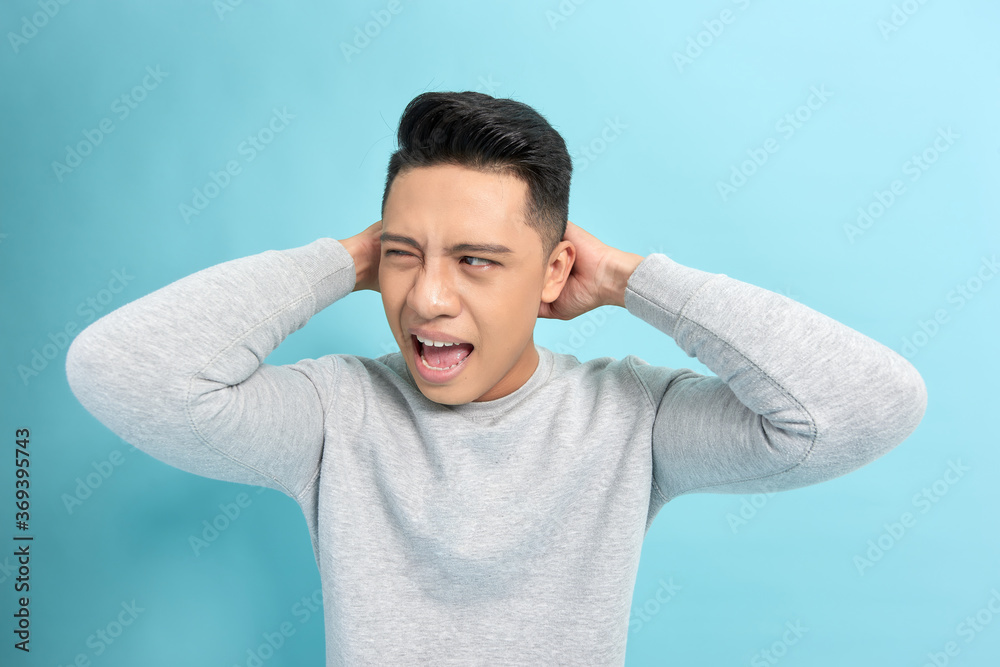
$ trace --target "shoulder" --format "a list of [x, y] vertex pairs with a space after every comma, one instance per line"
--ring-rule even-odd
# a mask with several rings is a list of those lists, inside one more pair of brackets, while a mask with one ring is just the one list
[[687, 368], [677, 369], [665, 366], [652, 365], [638, 356], [631, 353], [620, 359], [608, 356], [597, 358], [581, 362], [575, 355], [553, 352], [554, 366], [554, 376], [561, 376], [570, 381], [593, 387], [600, 393], [613, 392], [625, 392], [632, 395], [637, 400], [644, 400], [654, 408], [658, 406], [663, 396], [674, 382], [680, 379], [701, 376]]
[[368, 384], [402, 379], [400, 375], [406, 376], [406, 367], [401, 354], [397, 352], [373, 358], [358, 355], [338, 353], [315, 358], [303, 359], [287, 367], [305, 374], [315, 383], [325, 385], [345, 383]]
[[595, 392], [603, 397], [617, 395], [641, 401], [653, 401], [648, 384], [648, 373], [637, 371], [638, 367], [652, 368], [645, 361], [634, 355], [628, 355], [621, 359], [609, 356], [604, 356], [584, 361], [572, 354], [552, 352], [553, 364], [552, 380]]

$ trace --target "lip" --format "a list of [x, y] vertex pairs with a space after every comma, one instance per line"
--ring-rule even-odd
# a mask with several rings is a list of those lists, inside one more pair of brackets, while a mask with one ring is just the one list
[[[417, 339], [415, 333], [410, 335], [412, 354], [416, 371], [424, 381], [433, 384], [441, 384], [449, 382], [462, 373], [469, 359], [475, 352], [475, 347], [456, 367], [446, 370], [435, 370], [424, 365], [420, 350], [422, 345]], [[421, 337], [450, 342], [463, 343], [459, 340], [449, 340], [448, 337], [438, 338], [420, 333]]]

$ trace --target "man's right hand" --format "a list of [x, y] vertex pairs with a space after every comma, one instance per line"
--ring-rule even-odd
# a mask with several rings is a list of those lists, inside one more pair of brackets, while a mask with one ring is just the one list
[[353, 291], [368, 289], [378, 292], [379, 288], [378, 280], [381, 251], [382, 220], [379, 220], [360, 233], [340, 242], [349, 252], [353, 258], [356, 269], [356, 283]]

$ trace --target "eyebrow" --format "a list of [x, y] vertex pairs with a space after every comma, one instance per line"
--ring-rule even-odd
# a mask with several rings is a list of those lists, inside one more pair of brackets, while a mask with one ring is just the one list
[[[483, 254], [493, 254], [497, 255], [510, 254], [515, 252], [509, 248], [500, 244], [486, 244], [460, 243], [453, 245], [447, 249], [450, 254], [464, 253], [471, 252]], [[394, 241], [408, 245], [421, 250], [419, 243], [411, 237], [383, 232], [380, 238], [382, 243]]]

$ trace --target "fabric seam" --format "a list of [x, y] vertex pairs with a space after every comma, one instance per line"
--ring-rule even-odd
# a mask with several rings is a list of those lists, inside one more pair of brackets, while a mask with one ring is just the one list
[[[718, 278], [725, 277], [723, 273], [704, 281], [684, 303], [676, 314], [676, 318], [671, 336], [676, 341], [675, 334], [682, 318], [690, 324], [700, 329], [738, 355], [751, 365], [763, 377], [784, 396], [794, 403], [807, 419], [810, 429], [810, 441], [802, 458], [782, 470], [759, 476], [692, 487], [674, 494], [668, 498], [657, 488], [667, 502], [681, 495], [695, 491], [731, 484], [748, 482], [784, 474], [803, 464], [809, 457], [814, 449], [819, 434], [815, 420], [806, 407], [793, 395], [789, 391], [733, 345], [699, 323], [686, 317], [683, 313], [696, 295], [709, 283]], [[659, 310], [665, 310], [655, 302], [639, 293], [635, 289], [630, 288], [637, 297]], [[763, 416], [755, 413], [758, 421], [765, 419]]]
[[[206, 447], [232, 462], [273, 482], [297, 502], [302, 492], [295, 493], [279, 480], [252, 465], [237, 459], [213, 444], [205, 437], [193, 418], [192, 411], [193, 384], [197, 378], [221, 356], [247, 337], [250, 333], [276, 318], [281, 314], [298, 305], [305, 299], [312, 299], [315, 305], [316, 299], [313, 287], [316, 283], [344, 270], [344, 267], [311, 283], [305, 277], [305, 273], [283, 253], [277, 250], [278, 256], [287, 262], [291, 262], [308, 287], [308, 292], [288, 303], [264, 319], [252, 325], [216, 353], [197, 371], [189, 377], [184, 403], [185, 416], [192, 432]], [[325, 413], [324, 415], [324, 441], [325, 439]], [[319, 473], [319, 465], [313, 476]], [[258, 359], [259, 365], [264, 360]]]

